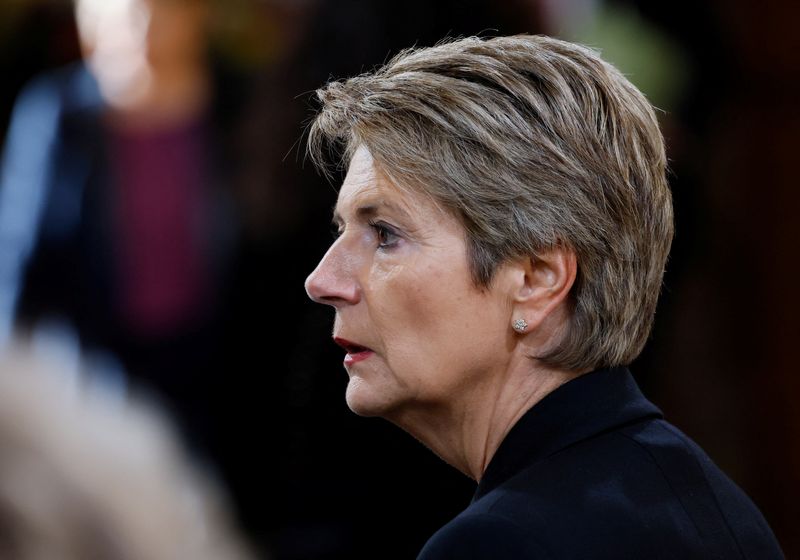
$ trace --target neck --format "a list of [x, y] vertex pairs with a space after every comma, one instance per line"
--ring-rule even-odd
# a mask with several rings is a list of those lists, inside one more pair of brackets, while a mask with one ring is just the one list
[[462, 398], [454, 399], [410, 412], [401, 413], [389, 419], [410, 433], [448, 463], [476, 481], [480, 481], [490, 461], [510, 430], [525, 413], [552, 391], [580, 374], [551, 368], [532, 362], [530, 358], [522, 356], [511, 361], [505, 371], [486, 376], [487, 383]]

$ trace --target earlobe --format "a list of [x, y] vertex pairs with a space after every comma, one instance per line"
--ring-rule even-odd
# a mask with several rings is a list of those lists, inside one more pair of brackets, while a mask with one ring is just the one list
[[512, 324], [512, 328], [518, 333], [522, 334], [527, 330], [528, 324], [525, 319], [520, 318], [514, 320]]
[[[536, 329], [552, 312], [568, 299], [577, 274], [577, 262], [574, 251], [565, 247], [556, 247], [533, 257], [520, 258], [515, 264], [515, 277], [516, 281], [512, 320], [512, 328], [519, 333], [529, 332]], [[518, 328], [524, 321], [525, 327]]]

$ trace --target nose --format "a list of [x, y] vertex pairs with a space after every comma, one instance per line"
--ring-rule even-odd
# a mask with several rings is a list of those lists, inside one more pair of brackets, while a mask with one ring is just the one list
[[354, 274], [354, 266], [353, 259], [348, 256], [345, 249], [337, 242], [329, 249], [316, 268], [307, 278], [305, 282], [305, 288], [308, 295], [312, 300], [318, 303], [330, 305], [337, 308], [358, 303], [360, 296], [360, 290]]

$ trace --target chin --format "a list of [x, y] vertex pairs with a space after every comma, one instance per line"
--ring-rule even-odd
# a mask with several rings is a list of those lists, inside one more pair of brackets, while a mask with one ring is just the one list
[[363, 380], [355, 378], [351, 378], [347, 386], [346, 395], [346, 402], [351, 411], [359, 416], [368, 417], [385, 417], [389, 411], [393, 410], [392, 402], [386, 398], [386, 395], [375, 389], [366, 385]]

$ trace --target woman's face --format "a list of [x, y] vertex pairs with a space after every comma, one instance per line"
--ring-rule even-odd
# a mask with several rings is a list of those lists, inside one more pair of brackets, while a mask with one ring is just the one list
[[492, 370], [503, 370], [508, 359], [511, 336], [511, 300], [501, 267], [489, 288], [477, 289], [471, 278], [463, 229], [456, 219], [440, 209], [426, 196], [397, 188], [386, 175], [376, 168], [368, 151], [361, 147], [355, 154], [339, 196], [333, 220], [341, 233], [306, 282], [307, 292], [314, 301], [334, 306], [336, 313], [333, 338], [346, 349], [345, 367], [350, 377], [346, 395], [348, 406], [357, 414], [382, 416], [402, 421], [404, 415], [420, 411], [467, 406], [481, 397], [481, 388], [491, 381]]

